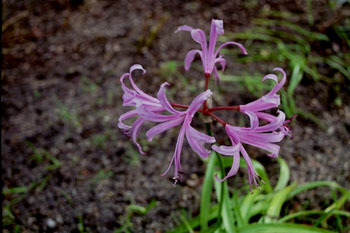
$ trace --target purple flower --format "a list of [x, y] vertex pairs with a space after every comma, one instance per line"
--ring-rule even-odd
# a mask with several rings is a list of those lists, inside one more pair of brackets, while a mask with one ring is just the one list
[[[276, 93], [282, 88], [286, 81], [286, 74], [282, 68], [277, 67], [272, 70], [282, 72], [282, 78], [280, 82], [278, 82], [278, 77], [274, 74], [269, 74], [263, 77], [262, 81], [263, 83], [266, 79], [270, 79], [276, 82], [276, 84], [272, 90], [265, 95], [258, 99], [250, 103], [244, 105], [240, 105], [240, 111], [252, 117], [256, 117], [267, 122], [276, 122], [276, 117], [271, 114], [263, 112], [262, 111], [268, 110], [273, 108], [277, 108], [280, 104], [280, 95]], [[286, 120], [280, 127], [281, 132], [291, 137], [291, 128], [286, 124], [292, 121], [290, 120]], [[254, 127], [256, 126], [251, 126]]]
[[253, 114], [248, 113], [250, 120], [250, 127], [240, 127], [228, 125], [225, 126], [226, 132], [231, 141], [232, 146], [222, 146], [218, 147], [213, 144], [212, 149], [224, 155], [233, 156], [233, 164], [227, 176], [222, 179], [217, 178], [218, 180], [223, 181], [230, 177], [234, 176], [237, 173], [239, 166], [240, 155], [241, 153], [247, 164], [248, 170], [248, 177], [250, 188], [251, 188], [253, 182], [256, 187], [258, 184], [256, 179], [260, 177], [257, 174], [247, 153], [242, 144], [248, 144], [259, 148], [269, 152], [269, 156], [273, 157], [277, 157], [280, 149], [280, 147], [273, 143], [279, 142], [283, 139], [286, 134], [281, 130], [285, 121], [285, 115], [282, 111], [278, 111], [278, 116], [273, 119], [274, 120], [265, 125], [259, 126], [259, 122], [257, 117]]
[[167, 169], [162, 175], [165, 175], [169, 170], [173, 162], [175, 163], [175, 169], [174, 174], [175, 184], [180, 177], [181, 171], [180, 157], [185, 135], [189, 144], [194, 151], [202, 157], [205, 158], [211, 153], [201, 143], [215, 143], [215, 138], [211, 137], [196, 130], [190, 125], [193, 117], [205, 100], [211, 96], [212, 92], [208, 90], [197, 96], [192, 102], [186, 111], [179, 111], [174, 109], [169, 102], [165, 94], [164, 87], [170, 84], [164, 82], [161, 86], [157, 96], [162, 106], [169, 114], [165, 115], [149, 110], [146, 106], [141, 103], [137, 108], [138, 113], [142, 119], [154, 122], [162, 122], [145, 132], [149, 142], [157, 135], [169, 129], [182, 124], [178, 137], [174, 153]]
[[[121, 76], [120, 81], [122, 85], [122, 88], [124, 92], [123, 97], [123, 106], [131, 106], [135, 107], [141, 103], [146, 107], [147, 107], [149, 111], [156, 112], [160, 112], [165, 111], [161, 104], [159, 100], [145, 93], [137, 87], [132, 78], [132, 72], [135, 70], [142, 70], [145, 75], [146, 71], [140, 64], [136, 64], [132, 66], [131, 65], [129, 73], [126, 73]], [[139, 117], [136, 109], [124, 113], [120, 116], [118, 126], [120, 128], [124, 131], [125, 134], [132, 138], [133, 142], [135, 143], [139, 150], [140, 154], [146, 154], [142, 150], [141, 146], [137, 141], [137, 137], [139, 133], [144, 122], [144, 119], [140, 118]], [[138, 117], [135, 121], [132, 126], [126, 125], [123, 121], [134, 117]], [[124, 83], [124, 79], [128, 77], [130, 82], [133, 89], [128, 88]]]
[[180, 31], [190, 31], [193, 39], [195, 41], [201, 45], [202, 50], [190, 50], [187, 54], [185, 60], [185, 69], [189, 70], [190, 67], [195, 55], [198, 54], [200, 55], [202, 62], [204, 71], [207, 76], [210, 76], [214, 70], [215, 80], [219, 80], [217, 69], [215, 65], [217, 63], [221, 64], [222, 71], [224, 71], [226, 64], [226, 62], [222, 55], [219, 55], [219, 51], [225, 46], [230, 45], [236, 45], [242, 50], [243, 54], [248, 55], [245, 49], [240, 43], [234, 42], [226, 42], [219, 46], [217, 50], [215, 50], [218, 35], [222, 35], [224, 32], [223, 25], [223, 21], [221, 20], [212, 19], [211, 26], [209, 44], [208, 48], [206, 37], [204, 32], [200, 29], [193, 29], [192, 27], [185, 25], [181, 26], [177, 29], [176, 33]]
[[286, 80], [286, 74], [282, 68], [277, 67], [272, 70], [276, 71], [280, 71], [283, 75], [282, 79], [279, 83], [278, 81], [278, 77], [274, 74], [269, 74], [263, 77], [262, 81], [263, 83], [266, 79], [270, 79], [276, 82], [276, 84], [272, 90], [265, 95], [260, 98], [259, 99], [252, 102], [244, 105], [240, 105], [240, 111], [245, 113], [246, 112], [252, 112], [256, 114], [261, 111], [263, 111], [269, 109], [278, 107], [280, 104], [280, 95], [276, 94], [282, 87], [285, 84]]

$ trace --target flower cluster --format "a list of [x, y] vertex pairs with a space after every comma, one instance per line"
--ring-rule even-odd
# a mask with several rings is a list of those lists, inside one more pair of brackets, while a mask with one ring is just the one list
[[[228, 146], [211, 145], [211, 149], [223, 155], [233, 157], [233, 164], [227, 175], [222, 179], [216, 177], [220, 182], [238, 173], [240, 156], [247, 162], [249, 185], [258, 185], [257, 178], [259, 178], [243, 145], [247, 144], [267, 151], [269, 156], [274, 157], [278, 156], [280, 148], [276, 143], [281, 141], [286, 135], [291, 137], [291, 128], [286, 124], [290, 122], [282, 111], [277, 110], [277, 116], [265, 111], [276, 108], [280, 105], [280, 97], [277, 93], [286, 82], [286, 73], [280, 68], [273, 69], [283, 74], [280, 82], [275, 74], [269, 74], [262, 78], [262, 82], [268, 79], [272, 80], [276, 83], [272, 90], [260, 98], [250, 103], [237, 106], [222, 106], [209, 108], [206, 102], [213, 94], [208, 88], [209, 79], [213, 72], [215, 80], [219, 80], [216, 63], [220, 63], [223, 72], [227, 63], [219, 52], [222, 47], [229, 45], [237, 45], [243, 53], [247, 54], [245, 48], [237, 42], [227, 42], [221, 45], [215, 50], [218, 35], [224, 34], [223, 21], [212, 19], [209, 46], [203, 31], [185, 25], [179, 27], [177, 31], [189, 31], [194, 41], [201, 45], [201, 50], [192, 50], [187, 53], [185, 60], [185, 70], [189, 69], [196, 54], [200, 55], [206, 80], [204, 92], [195, 97], [190, 105], [185, 105], [169, 102], [164, 89], [169, 85], [166, 81], [160, 87], [156, 97], [151, 96], [142, 91], [135, 83], [132, 76], [133, 71], [140, 70], [145, 74], [145, 69], [139, 64], [131, 66], [129, 73], [123, 74], [120, 80], [123, 91], [123, 106], [131, 106], [135, 108], [125, 113], [120, 116], [118, 126], [131, 138], [138, 148], [141, 154], [145, 154], [137, 141], [137, 137], [145, 121], [157, 123], [145, 133], [150, 142], [154, 137], [174, 127], [181, 126], [170, 164], [162, 175], [165, 175], [174, 163], [174, 177], [175, 183], [180, 179], [182, 174], [180, 161], [181, 153], [185, 137], [193, 151], [203, 158], [207, 158], [211, 152], [202, 144], [212, 144], [216, 142], [215, 138], [197, 130], [191, 126], [192, 119], [197, 112], [210, 117], [222, 124], [232, 145]], [[213, 113], [221, 110], [233, 110], [238, 111], [248, 116], [250, 120], [250, 127], [232, 126]], [[132, 125], [127, 125], [124, 121], [130, 118], [136, 118]], [[124, 83], [127, 77], [130, 83], [130, 88]]]

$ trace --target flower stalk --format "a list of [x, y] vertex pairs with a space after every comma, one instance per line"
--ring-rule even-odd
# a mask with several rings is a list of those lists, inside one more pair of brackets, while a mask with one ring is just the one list
[[[185, 59], [185, 70], [189, 69], [197, 54], [202, 61], [205, 83], [203, 92], [194, 98], [190, 105], [186, 105], [170, 102], [165, 92], [166, 87], [170, 85], [166, 81], [160, 87], [156, 97], [146, 94], [134, 83], [133, 72], [137, 70], [142, 71], [143, 75], [147, 72], [139, 63], [131, 66], [129, 72], [122, 75], [120, 80], [123, 91], [123, 105], [135, 108], [123, 114], [119, 118], [118, 127], [122, 129], [126, 135], [130, 137], [141, 153], [144, 154], [142, 148], [137, 139], [145, 122], [154, 122], [154, 126], [147, 130], [146, 135], [148, 141], [168, 130], [176, 127], [180, 128], [175, 148], [168, 167], [162, 175], [166, 174], [174, 164], [174, 173], [173, 177], [175, 184], [182, 179], [183, 173], [181, 166], [181, 156], [182, 148], [186, 139], [192, 150], [202, 158], [207, 158], [214, 150], [221, 172], [221, 177], [216, 176], [217, 181], [222, 182], [238, 173], [240, 157], [246, 161], [248, 169], [248, 179], [250, 187], [259, 185], [259, 178], [253, 166], [250, 158], [243, 145], [247, 144], [261, 149], [268, 152], [267, 156], [274, 157], [278, 156], [280, 148], [276, 143], [281, 141], [286, 136], [291, 136], [291, 128], [288, 124], [292, 120], [286, 120], [285, 115], [282, 111], [276, 110], [277, 114], [271, 114], [271, 109], [277, 109], [280, 104], [280, 97], [277, 93], [286, 82], [286, 75], [283, 69], [277, 67], [273, 70], [282, 74], [281, 80], [274, 74], [269, 74], [263, 77], [262, 82], [269, 80], [275, 81], [275, 86], [265, 95], [252, 102], [236, 106], [211, 106], [211, 100], [213, 93], [209, 88], [209, 83], [212, 73], [216, 84], [218, 84], [219, 78], [217, 64], [221, 66], [223, 72], [226, 66], [226, 61], [220, 51], [224, 46], [233, 45], [239, 47], [243, 54], [247, 55], [245, 48], [239, 43], [233, 41], [224, 43], [216, 48], [217, 38], [224, 33], [222, 20], [212, 19], [209, 40], [207, 41], [204, 31], [186, 25], [180, 26], [176, 32], [183, 31], [189, 31], [193, 40], [200, 45], [201, 50], [195, 49], [188, 52]], [[232, 125], [218, 116], [214, 112], [224, 110], [237, 111], [249, 117], [249, 126], [245, 127]], [[230, 141], [230, 146], [222, 145], [215, 145], [216, 139], [212, 134], [211, 127], [211, 118], [223, 126]], [[203, 133], [192, 127], [191, 123], [197, 111], [206, 117], [205, 125], [207, 133]], [[232, 157], [233, 161], [230, 171], [226, 174], [219, 154]], [[134, 118], [135, 120], [132, 125], [128, 125], [125, 121]], [[221, 187], [221, 196], [225, 190]], [[223, 197], [220, 201], [221, 210]], [[125, 85], [128, 80], [131, 85]], [[204, 145], [209, 143], [209, 149]]]

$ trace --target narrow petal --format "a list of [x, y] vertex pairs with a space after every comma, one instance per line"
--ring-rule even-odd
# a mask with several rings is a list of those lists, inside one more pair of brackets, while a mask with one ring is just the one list
[[192, 149], [198, 154], [202, 157], [205, 158], [210, 154], [210, 151], [205, 148], [201, 143], [213, 143], [216, 141], [215, 138], [211, 137], [196, 130], [189, 125], [186, 130], [186, 137]]
[[192, 102], [186, 112], [187, 112], [187, 115], [189, 115], [193, 117], [194, 115], [198, 110], [206, 99], [208, 99], [212, 94], [212, 93], [209, 89], [207, 90], [196, 97]]
[[174, 32], [177, 33], [181, 31], [191, 31], [194, 29], [192, 27], [185, 25], [181, 26], [179, 26], [177, 30]]
[[175, 162], [175, 166], [174, 177], [176, 179], [179, 177], [178, 174], [179, 171], [181, 171], [180, 157], [183, 145], [184, 137], [186, 128], [183, 125], [179, 133], [176, 145], [175, 150], [170, 163], [168, 167], [164, 173], [163, 172], [162, 176], [166, 175], [171, 167], [172, 163]]
[[268, 93], [268, 95], [272, 95], [276, 93], [282, 88], [286, 81], [286, 75], [285, 71], [281, 68], [278, 67], [273, 69], [274, 71], [278, 71], [282, 73], [282, 78], [280, 82], [278, 82], [278, 77], [274, 74], [269, 74], [263, 77], [263, 82], [267, 79], [271, 79], [275, 81], [276, 83], [276, 84], [272, 90]]
[[218, 35], [220, 35], [224, 34], [223, 20], [213, 19], [212, 22], [212, 26], [214, 22], [215, 28], [215, 29]]
[[223, 21], [221, 20], [217, 20], [213, 19], [211, 23], [211, 28], [210, 33], [209, 44], [207, 62], [211, 69], [207, 70], [211, 73], [212, 67], [213, 67], [215, 62], [214, 61], [216, 56], [214, 56], [214, 53], [216, 45], [218, 35], [223, 34]]
[[279, 152], [281, 147], [275, 144], [265, 142], [261, 142], [253, 139], [254, 138], [250, 138], [246, 137], [248, 138], [241, 138], [241, 142], [247, 144], [254, 146], [267, 151], [271, 153], [267, 154], [271, 157], [278, 157]]
[[215, 56], [216, 58], [220, 50], [224, 47], [228, 45], [235, 45], [239, 47], [244, 55], [247, 55], [248, 54], [246, 50], [242, 44], [235, 42], [228, 42], [221, 44], [218, 48], [215, 53]]
[[153, 122], [161, 122], [168, 121], [174, 119], [178, 117], [177, 115], [163, 115], [158, 113], [152, 112], [148, 110], [142, 104], [138, 106], [137, 107], [136, 109], [141, 118], [142, 118], [145, 120], [147, 120]]
[[203, 31], [199, 29], [195, 29], [191, 31], [191, 35], [193, 39], [194, 40], [201, 45], [202, 50], [203, 54], [203, 58], [207, 57], [206, 56], [207, 50], [207, 43], [205, 35]]
[[[267, 143], [276, 142], [280, 142], [284, 137], [285, 136], [283, 132], [279, 131], [281, 132], [262, 133], [248, 133], [244, 136], [250, 139], [248, 140], [259, 142]], [[243, 142], [246, 141], [242, 139], [241, 141]]]
[[263, 112], [255, 112], [255, 113], [259, 119], [269, 122], [275, 121], [276, 120], [276, 116], [274, 116], [271, 114]]
[[275, 120], [263, 126], [258, 127], [255, 131], [256, 132], [264, 132], [273, 131], [279, 129], [283, 124], [285, 120], [285, 113], [281, 111], [278, 111], [278, 115]]
[[137, 116], [138, 114], [136, 110], [133, 110], [129, 111], [123, 114], [119, 117], [119, 120], [118, 127], [124, 130], [128, 130], [132, 127], [130, 126], [129, 126], [123, 123], [124, 120]]
[[256, 172], [253, 166], [249, 156], [246, 151], [242, 145], [240, 145], [240, 150], [242, 155], [246, 162], [248, 170], [248, 178], [251, 191], [252, 189], [252, 184], [253, 182], [255, 186], [259, 186], [258, 185], [256, 178], [258, 178], [259, 177]]
[[[122, 99], [123, 97], [123, 106], [135, 106], [136, 104], [136, 99], [139, 99], [144, 101], [148, 101], [150, 105], [159, 106], [159, 101], [155, 98], [145, 93], [140, 89], [137, 86], [134, 82], [131, 73], [135, 70], [139, 69], [143, 71], [144, 75], [146, 71], [143, 69], [141, 65], [137, 64], [130, 67], [130, 73], [126, 73], [121, 76], [120, 80], [124, 93]], [[124, 80], [127, 76], [128, 77], [131, 84], [134, 90], [133, 90], [129, 88], [125, 85]]]
[[259, 122], [258, 118], [255, 113], [250, 111], [246, 111], [245, 114], [247, 114], [249, 116], [250, 120], [250, 128], [254, 130], [255, 129], [259, 126]]
[[219, 81], [220, 83], [220, 79], [217, 68], [214, 66], [213, 70], [215, 83], [216, 85]]
[[231, 156], [235, 155], [235, 153], [239, 152], [239, 144], [235, 144], [237, 145], [229, 146], [221, 146], [219, 147], [215, 145], [212, 146], [212, 149], [217, 152], [223, 155]]
[[224, 178], [220, 179], [217, 175], [217, 174], [215, 175], [216, 179], [220, 182], [222, 182], [231, 177], [237, 174], [239, 168], [240, 162], [240, 156], [239, 149], [238, 151], [234, 153], [233, 162], [232, 166], [230, 170]]
[[146, 135], [148, 139], [148, 141], [152, 141], [152, 140], [156, 135], [160, 134], [165, 131], [169, 129], [177, 126], [182, 123], [184, 118], [183, 116], [179, 116], [178, 118], [175, 118], [166, 122], [165, 122], [153, 127], [146, 132]]
[[185, 70], [187, 71], [189, 70], [194, 59], [194, 57], [196, 54], [197, 52], [202, 58], [202, 52], [199, 50], [190, 50], [187, 54], [185, 60]]
[[221, 66], [221, 71], [224, 72], [226, 65], [226, 60], [222, 57], [221, 56], [215, 59], [215, 64], [219, 62]]
[[173, 114], [180, 114], [181, 112], [174, 109], [169, 102], [166, 96], [164, 88], [166, 87], [164, 86], [169, 86], [170, 84], [166, 82], [162, 84], [159, 90], [157, 95], [158, 99], [160, 102], [163, 108], [167, 111]]
[[130, 75], [134, 70], [138, 70], [138, 69], [143, 71], [143, 76], [146, 72], [146, 70], [142, 67], [143, 66], [139, 64], [135, 64], [131, 66], [129, 71]]
[[144, 122], [144, 120], [140, 118], [138, 118], [134, 123], [132, 129], [131, 128], [132, 134], [131, 136], [133, 141], [138, 148], [140, 153], [141, 154], [145, 154], [142, 150], [142, 148], [138, 142], [137, 141], [137, 137], [139, 134], [142, 126]]

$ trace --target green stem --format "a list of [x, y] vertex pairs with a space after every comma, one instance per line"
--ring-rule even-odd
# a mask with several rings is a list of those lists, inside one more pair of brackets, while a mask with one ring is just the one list
[[[219, 205], [219, 209], [218, 213], [219, 213], [218, 217], [218, 221], [221, 225], [222, 219], [222, 209], [224, 197], [224, 190], [225, 186], [224, 186], [226, 181], [222, 181], [224, 182], [221, 182], [221, 189]], [[224, 178], [225, 170], [222, 161], [222, 160], [219, 154], [215, 151], [214, 151], [216, 156], [219, 163], [220, 170], [222, 178], [223, 176]], [[209, 136], [212, 136], [211, 125], [210, 123], [205, 123], [206, 130]]]
[[[220, 199], [219, 208], [219, 219], [218, 221], [222, 222], [222, 215], [221, 217], [222, 211], [222, 209], [224, 197], [224, 193], [225, 183], [227, 181], [223, 181], [222, 183], [221, 181], [221, 191], [220, 195], [221, 195]], [[221, 157], [220, 156], [215, 150], [215, 152], [216, 156], [219, 162], [220, 169], [222, 178], [224, 177], [225, 172]]]

